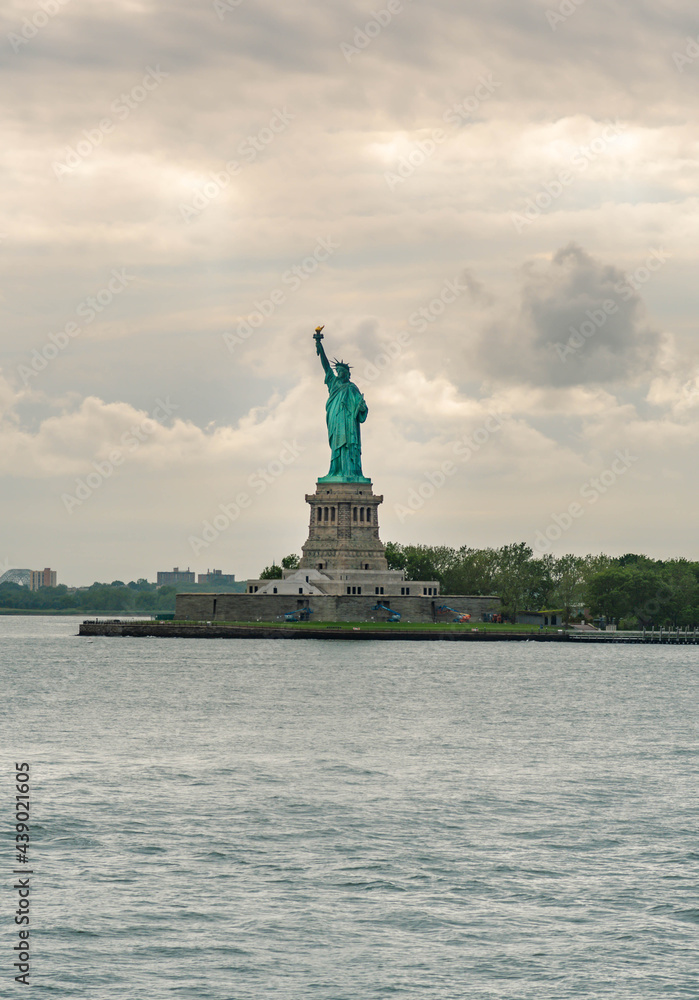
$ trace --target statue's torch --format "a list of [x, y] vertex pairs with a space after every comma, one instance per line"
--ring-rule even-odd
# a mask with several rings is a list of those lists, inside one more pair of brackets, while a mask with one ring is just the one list
[[318, 354], [320, 354], [321, 342], [323, 338], [322, 330], [324, 329], [324, 325], [316, 328], [314, 335], [314, 339], [316, 343], [316, 349]]

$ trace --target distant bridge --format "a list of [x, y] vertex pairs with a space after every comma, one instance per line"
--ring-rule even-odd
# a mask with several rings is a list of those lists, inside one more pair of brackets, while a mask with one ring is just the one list
[[4, 583], [15, 583], [23, 586], [30, 587], [31, 575], [31, 570], [27, 569], [12, 568], [6, 571], [0, 578], [0, 585]]

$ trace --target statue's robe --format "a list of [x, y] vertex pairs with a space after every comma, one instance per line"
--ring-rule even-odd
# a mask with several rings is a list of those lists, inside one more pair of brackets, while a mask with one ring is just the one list
[[326, 419], [330, 446], [332, 455], [329, 476], [363, 478], [361, 466], [361, 449], [360, 424], [366, 420], [368, 408], [357, 386], [350, 382], [342, 382], [331, 370], [326, 373], [325, 382], [328, 388], [329, 395], [326, 405]]

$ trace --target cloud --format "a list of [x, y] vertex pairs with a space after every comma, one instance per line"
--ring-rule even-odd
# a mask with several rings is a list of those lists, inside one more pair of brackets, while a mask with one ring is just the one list
[[65, 405], [60, 413], [41, 420], [34, 431], [23, 426], [16, 413], [23, 394], [12, 393], [7, 384], [0, 381], [0, 399], [4, 399], [5, 407], [0, 424], [0, 474], [10, 477], [49, 478], [76, 475], [90, 471], [95, 463], [119, 453], [118, 465], [146, 466], [150, 470], [174, 470], [178, 476], [187, 475], [186, 470], [242, 465], [275, 454], [284, 438], [292, 434], [294, 429], [291, 415], [296, 409], [295, 402], [304, 390], [298, 386], [285, 401], [275, 397], [265, 406], [254, 407], [236, 426], [203, 428], [175, 416], [180, 405], [170, 398], [154, 400], [151, 411], [139, 410], [124, 402], [106, 402], [96, 397], [87, 397], [75, 405]]
[[[699, 58], [678, 70], [672, 58], [696, 32], [695, 18], [682, 0], [582, 5], [554, 31], [546, 16], [558, 0], [437, 0], [429, 5], [410, 1], [348, 62], [341, 49], [385, 4], [313, 1], [289, 9], [269, 0], [245, 0], [220, 17], [209, 1], [120, 0], [107, 6], [71, 0], [15, 53], [7, 38], [40, 8], [19, 0], [0, 12], [0, 77], [11, 96], [0, 163], [0, 259], [6, 275], [0, 295], [0, 465], [4, 473], [1, 517], [8, 538], [25, 538], [19, 565], [58, 563], [83, 583], [83, 573], [104, 577], [154, 576], [154, 565], [187, 561], [186, 533], [245, 485], [259, 463], [273, 461], [285, 438], [298, 436], [306, 451], [223, 542], [228, 568], [253, 573], [294, 546], [307, 518], [302, 496], [327, 468], [323, 387], [310, 335], [324, 321], [328, 351], [350, 361], [370, 405], [364, 440], [367, 468], [389, 504], [498, 409], [510, 415], [446, 488], [420, 521], [420, 535], [459, 533], [467, 513], [470, 540], [500, 542], [527, 528], [560, 487], [561, 501], [608, 460], [605, 450], [646, 441], [650, 469], [692, 448], [696, 421], [698, 158], [694, 124]], [[109, 280], [113, 269], [126, 268], [135, 280], [26, 384], [18, 374]], [[677, 519], [662, 518], [662, 476], [645, 495], [632, 549], [693, 516], [695, 491], [684, 459], [683, 482], [672, 490]], [[71, 518], [72, 541], [64, 543], [65, 513], [57, 498], [116, 447], [129, 459]], [[522, 232], [511, 221], [585, 148], [592, 148], [611, 120], [622, 126]], [[168, 396], [180, 407], [131, 452], [121, 439]], [[294, 290], [282, 278], [328, 236], [339, 248]], [[223, 340], [280, 289], [285, 297], [233, 352]], [[121, 118], [112, 106], [141, 83], [150, 65], [169, 75]], [[489, 74], [499, 85], [455, 125], [444, 116], [470, 99]], [[284, 107], [294, 118], [250, 157], [251, 143]], [[52, 164], [92, 136], [94, 143], [74, 168], [57, 178]], [[384, 177], [410, 155], [415, 168], [391, 190]], [[652, 273], [645, 263], [653, 248], [672, 253], [671, 263]], [[180, 207], [204, 196], [205, 207], [187, 224]], [[430, 155], [416, 155], [437, 128], [447, 134]], [[112, 547], [84, 543], [88, 527]], [[215, 188], [231, 160], [241, 167]], [[618, 306], [596, 326], [606, 301]], [[600, 546], [592, 530], [579, 545]], [[609, 536], [626, 521], [610, 516]], [[115, 128], [97, 134], [106, 116]]]
[[[595, 259], [580, 247], [572, 243], [557, 251], [549, 261], [536, 261], [526, 264], [518, 308], [493, 320], [483, 331], [477, 346], [477, 355], [482, 366], [492, 377], [529, 382], [534, 385], [559, 387], [598, 384], [631, 383], [651, 370], [657, 358], [661, 335], [650, 326], [642, 298], [633, 281], [620, 269]], [[653, 259], [653, 265], [658, 271], [665, 260], [660, 255]]]

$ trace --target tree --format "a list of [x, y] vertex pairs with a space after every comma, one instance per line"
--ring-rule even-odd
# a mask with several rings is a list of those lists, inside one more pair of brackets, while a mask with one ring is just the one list
[[176, 600], [177, 588], [171, 585], [164, 585], [159, 588], [157, 592], [157, 603], [154, 609], [159, 612], [174, 612]]
[[661, 567], [663, 562], [656, 562], [642, 554], [628, 553], [622, 556], [614, 558], [613, 563], [624, 568], [629, 567], [651, 567], [656, 566]]
[[13, 582], [8, 582], [0, 585], [0, 606], [11, 608], [25, 608], [31, 606], [30, 600], [32, 593], [28, 588]]
[[603, 615], [610, 619], [616, 619], [628, 616], [634, 611], [630, 589], [629, 570], [616, 566], [612, 566], [595, 574], [588, 580], [586, 588], [586, 601], [594, 615]]
[[271, 566], [266, 567], [260, 574], [259, 579], [281, 579], [283, 576], [283, 570], [295, 570], [299, 568], [300, 560], [299, 556], [295, 554], [290, 554], [282, 558], [280, 566], [274, 560]]
[[675, 626], [694, 625], [699, 619], [697, 608], [699, 601], [699, 588], [692, 566], [687, 560], [679, 559], [665, 562], [660, 575], [664, 587], [664, 591], [660, 599], [666, 622]]
[[444, 546], [433, 547], [421, 545], [411, 545], [405, 546], [395, 543], [387, 543], [386, 548], [386, 553], [389, 569], [396, 570], [404, 570], [407, 580], [437, 580], [443, 590], [448, 573], [452, 571], [458, 557], [455, 549]]
[[567, 554], [555, 560], [553, 572], [553, 577], [555, 588], [555, 602], [563, 608], [565, 622], [569, 622], [573, 606], [583, 603], [585, 582], [584, 563], [582, 559], [571, 554]]
[[441, 583], [445, 593], [456, 595], [481, 595], [494, 593], [495, 583], [497, 551], [493, 549], [478, 550], [463, 546], [455, 555], [451, 565], [445, 572]]
[[526, 606], [531, 589], [533, 576], [533, 569], [531, 562], [533, 551], [530, 546], [522, 542], [503, 546], [497, 552], [495, 585], [501, 597], [506, 614], [514, 618], [519, 610], [523, 610]]
[[273, 562], [271, 566], [267, 566], [260, 574], [259, 579], [282, 579], [282, 567]]
[[555, 583], [556, 561], [555, 557], [550, 554], [544, 554], [539, 558], [530, 560], [529, 565], [530, 580], [526, 603], [528, 608], [533, 610], [550, 609], [556, 605], [556, 587]]
[[629, 612], [644, 625], [658, 618], [658, 613], [663, 603], [667, 603], [667, 598], [672, 592], [672, 588], [663, 580], [663, 575], [658, 568], [654, 568], [650, 561], [645, 560], [642, 562], [636, 561], [628, 563], [624, 568], [626, 575], [626, 591], [629, 601]]
[[616, 564], [614, 560], [605, 554], [593, 555], [590, 554], [582, 558], [583, 572], [586, 582], [595, 574]]
[[406, 558], [402, 546], [398, 543], [388, 542], [385, 546], [385, 556], [387, 560], [389, 570], [405, 570]]

